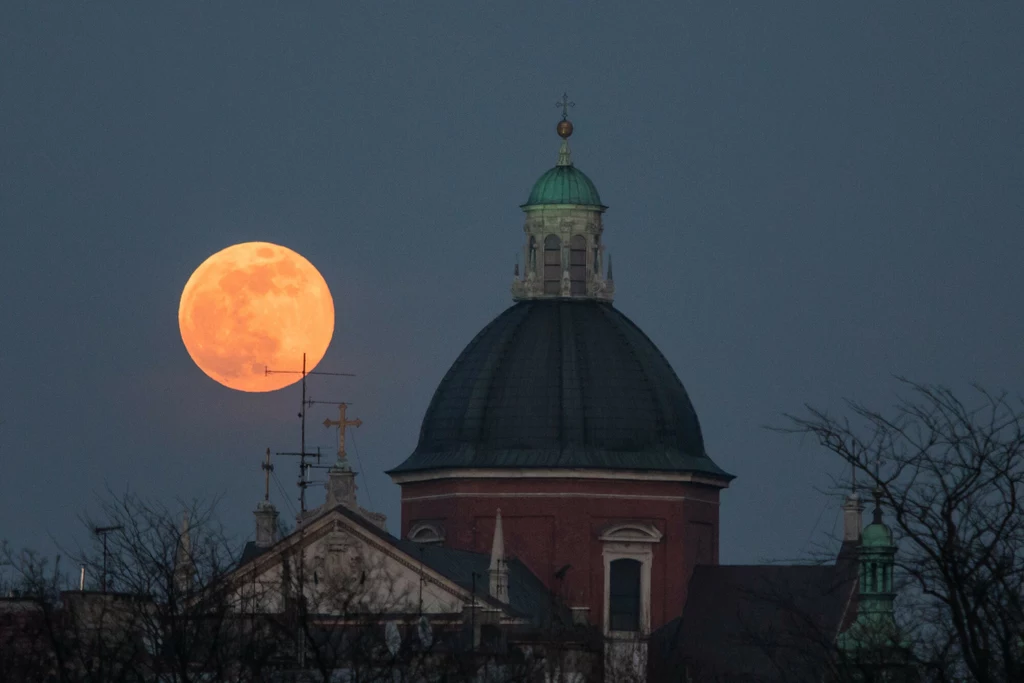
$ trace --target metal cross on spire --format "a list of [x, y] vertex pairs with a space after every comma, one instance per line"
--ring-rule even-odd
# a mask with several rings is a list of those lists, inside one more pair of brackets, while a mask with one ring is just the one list
[[338, 459], [340, 463], [346, 461], [345, 440], [346, 430], [348, 426], [359, 427], [362, 423], [360, 419], [348, 420], [346, 415], [347, 407], [347, 403], [341, 403], [338, 405], [339, 411], [339, 419], [335, 420], [325, 419], [324, 426], [328, 428], [332, 426], [338, 426], [339, 436]]
[[575, 103], [570, 101], [569, 100], [566, 92], [563, 92], [563, 96], [561, 100], [555, 103], [556, 107], [560, 107], [563, 111], [562, 116], [562, 120], [568, 120], [568, 109], [575, 106]]

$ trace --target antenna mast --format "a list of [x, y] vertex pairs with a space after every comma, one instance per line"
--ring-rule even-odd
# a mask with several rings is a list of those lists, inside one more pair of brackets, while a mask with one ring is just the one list
[[306, 462], [306, 458], [316, 456], [318, 464], [320, 460], [319, 448], [316, 453], [306, 452], [305, 443], [306, 410], [308, 406], [314, 404], [312, 400], [307, 399], [306, 377], [310, 375], [335, 376], [342, 377], [355, 377], [354, 373], [344, 373], [320, 371], [306, 371], [306, 353], [303, 353], [301, 370], [275, 370], [265, 366], [265, 375], [278, 374], [301, 374], [301, 395], [300, 410], [297, 416], [301, 419], [300, 436], [300, 451], [296, 453], [292, 452], [278, 452], [277, 455], [287, 455], [299, 457], [299, 464], [300, 468], [298, 481], [300, 509], [300, 524], [302, 514], [306, 512], [305, 491], [310, 482], [307, 479], [307, 472], [311, 465]]
[[103, 561], [101, 583], [101, 592], [105, 594], [107, 591], [107, 570], [108, 548], [107, 537], [109, 533], [123, 530], [123, 525], [111, 525], [113, 526], [97, 527], [93, 528], [94, 534], [102, 538], [103, 552]]
[[275, 468], [271, 462], [271, 454], [269, 446], [266, 450], [265, 462], [260, 465], [265, 474], [265, 494], [264, 501], [269, 503], [269, 486], [271, 474]]

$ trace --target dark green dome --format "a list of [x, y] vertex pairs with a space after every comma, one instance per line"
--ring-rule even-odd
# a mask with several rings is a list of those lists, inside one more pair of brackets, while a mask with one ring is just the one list
[[605, 208], [601, 203], [600, 197], [594, 184], [584, 173], [573, 166], [560, 164], [544, 173], [535, 183], [523, 208], [546, 205], [579, 205]]
[[697, 415], [678, 376], [648, 337], [629, 319], [607, 303], [590, 300], [552, 299], [522, 301], [505, 310], [471, 341], [442, 380], [425, 414], [416, 451], [391, 473], [464, 468], [534, 468], [632, 470], [699, 473], [728, 481], [730, 477], [707, 456]]

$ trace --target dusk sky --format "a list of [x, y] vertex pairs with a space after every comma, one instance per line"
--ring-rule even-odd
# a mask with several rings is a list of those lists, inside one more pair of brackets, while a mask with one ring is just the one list
[[[176, 317], [182, 288], [200, 262], [233, 243], [261, 240], [294, 248], [320, 269], [334, 296], [338, 326], [320, 370], [357, 373], [355, 378], [309, 380], [313, 399], [348, 401], [363, 424], [350, 439], [362, 506], [387, 513], [391, 532], [399, 531], [399, 490], [384, 473], [411, 454], [431, 395], [452, 361], [482, 327], [512, 303], [509, 286], [523, 238], [521, 205], [535, 180], [557, 160], [557, 98], [570, 94], [573, 160], [595, 182], [608, 209], [604, 237], [615, 268], [616, 306], [647, 332], [675, 368], [698, 412], [709, 456], [738, 478], [721, 495], [721, 561], [735, 564], [806, 558], [838, 528], [839, 500], [827, 491], [842, 467], [815, 444], [766, 430], [806, 403], [841, 411], [845, 397], [886, 408], [897, 398], [896, 374], [966, 392], [971, 382], [1019, 394], [1024, 388], [1024, 4], [928, 1], [890, 3], [728, 3], [526, 2], [508, 3], [4, 3], [0, 16], [0, 538], [44, 550], [88, 539], [78, 520], [106, 491], [133, 491], [165, 501], [219, 498], [223, 521], [240, 542], [253, 533], [252, 510], [263, 494], [262, 453], [299, 450], [298, 386], [267, 394], [238, 393], [212, 381], [189, 359]], [[297, 464], [280, 458], [271, 498], [286, 517], [295, 519]], [[321, 425], [332, 409], [310, 408], [309, 444], [332, 452], [337, 434]]]

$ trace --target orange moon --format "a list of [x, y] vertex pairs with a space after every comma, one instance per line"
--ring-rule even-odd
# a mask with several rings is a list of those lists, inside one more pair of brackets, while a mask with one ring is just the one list
[[301, 374], [266, 374], [264, 370], [301, 370], [304, 352], [307, 373], [321, 361], [332, 339], [335, 321], [333, 300], [326, 282], [317, 269], [301, 255], [285, 247], [265, 242], [249, 242], [231, 246], [212, 255], [197, 268], [186, 283], [180, 301], [178, 317], [181, 336], [189, 355], [203, 372], [222, 385], [245, 392], [267, 392], [282, 388], [301, 380]]

